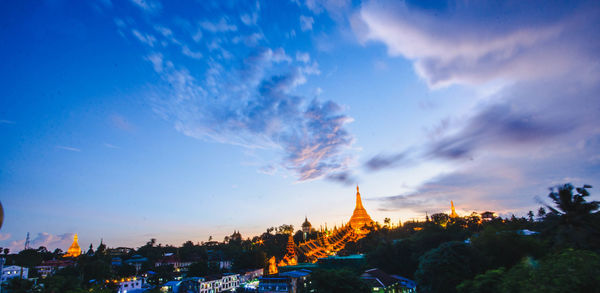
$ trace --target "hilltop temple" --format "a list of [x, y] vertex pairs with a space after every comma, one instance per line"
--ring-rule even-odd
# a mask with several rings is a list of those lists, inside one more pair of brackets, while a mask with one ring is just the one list
[[81, 249], [78, 243], [78, 235], [76, 234], [75, 233], [73, 242], [67, 252], [63, 257], [78, 257], [81, 253]]
[[[345, 247], [346, 243], [358, 240], [364, 237], [374, 226], [374, 222], [363, 207], [358, 185], [357, 187], [356, 200], [356, 205], [353, 214], [348, 222], [340, 227], [336, 227], [331, 233], [325, 233], [325, 235], [315, 239], [301, 243], [297, 248], [298, 252], [304, 255], [309, 262], [316, 262], [318, 258], [323, 258], [334, 254]], [[308, 222], [306, 218], [304, 222]]]

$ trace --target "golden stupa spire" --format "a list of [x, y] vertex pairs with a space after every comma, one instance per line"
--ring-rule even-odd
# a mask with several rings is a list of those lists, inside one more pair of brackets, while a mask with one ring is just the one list
[[78, 243], [78, 235], [76, 234], [75, 233], [73, 242], [67, 252], [63, 257], [78, 257], [81, 253], [81, 249]]
[[451, 203], [451, 211], [450, 218], [455, 218], [459, 217], [455, 210], [455, 208], [452, 200]]
[[368, 214], [364, 207], [363, 207], [359, 190], [359, 186], [357, 184], [356, 203], [355, 209], [349, 223], [356, 231], [362, 230], [365, 225], [372, 225], [373, 221]]

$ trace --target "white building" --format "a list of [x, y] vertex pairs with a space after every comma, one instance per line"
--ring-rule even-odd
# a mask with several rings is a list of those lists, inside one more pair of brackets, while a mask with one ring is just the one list
[[144, 282], [143, 283], [143, 279], [139, 279], [133, 278], [134, 279], [129, 279], [125, 281], [119, 283], [119, 288], [117, 292], [120, 293], [130, 293], [141, 292], [143, 291], [142, 287]]
[[211, 293], [232, 291], [236, 289], [240, 284], [240, 278], [239, 274], [225, 274], [221, 275], [211, 276], [206, 277], [204, 281], [200, 285], [200, 293]]
[[189, 292], [208, 293], [233, 292], [240, 284], [240, 274], [227, 274], [222, 274], [203, 277], [194, 277], [186, 278], [180, 281], [172, 281], [168, 282], [161, 287], [161, 292], [169, 293], [172, 292]]
[[0, 281], [0, 282], [4, 282], [10, 279], [14, 278], [18, 278], [27, 279], [28, 277], [28, 268], [24, 267], [16, 266], [12, 265], [14, 266], [7, 266], [2, 269], [2, 275]]

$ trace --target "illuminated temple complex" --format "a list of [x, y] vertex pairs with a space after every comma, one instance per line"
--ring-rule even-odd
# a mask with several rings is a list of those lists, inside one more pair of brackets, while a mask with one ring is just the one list
[[63, 257], [78, 257], [81, 253], [81, 249], [78, 243], [78, 237], [75, 233], [73, 242], [67, 252]]
[[316, 262], [318, 258], [326, 257], [334, 254], [345, 247], [346, 243], [360, 239], [369, 233], [369, 228], [373, 226], [374, 222], [368, 214], [363, 206], [358, 186], [357, 185], [356, 200], [356, 205], [352, 216], [348, 222], [339, 228], [336, 227], [331, 233], [312, 240], [301, 243], [297, 248], [298, 252], [304, 255], [309, 262]]

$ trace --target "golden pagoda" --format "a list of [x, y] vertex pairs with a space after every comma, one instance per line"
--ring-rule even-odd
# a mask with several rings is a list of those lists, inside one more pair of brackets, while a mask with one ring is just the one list
[[63, 257], [78, 257], [81, 253], [81, 249], [78, 243], [78, 237], [75, 233], [73, 242], [67, 252]]
[[369, 232], [362, 228], [366, 227], [364, 226], [369, 226], [373, 224], [373, 221], [365, 209], [362, 204], [361, 198], [358, 185], [357, 186], [356, 201], [356, 205], [352, 216], [349, 221], [350, 226], [356, 230], [357, 234], [366, 234]]
[[452, 200], [451, 202], [451, 211], [450, 218], [456, 218], [460, 216], [456, 213], [455, 208]]
[[286, 249], [286, 253], [283, 258], [279, 263], [278, 266], [298, 265], [295, 244], [292, 235], [290, 234], [288, 238], [288, 241]]

